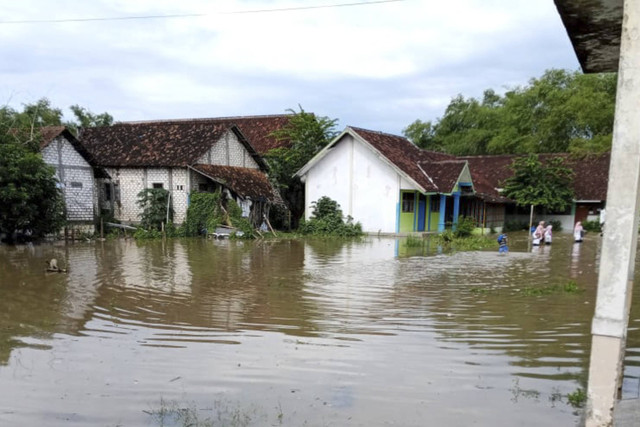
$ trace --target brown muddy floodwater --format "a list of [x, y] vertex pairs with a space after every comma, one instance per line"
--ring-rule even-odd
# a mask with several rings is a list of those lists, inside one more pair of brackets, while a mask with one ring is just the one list
[[[568, 404], [566, 395], [586, 386], [590, 340], [590, 324], [594, 308], [600, 236], [590, 234], [582, 245], [573, 245], [568, 235], [556, 234], [554, 245], [529, 252], [524, 235], [512, 235], [512, 250], [506, 257], [492, 251], [438, 254], [438, 247], [407, 248], [405, 240], [368, 238], [361, 242], [309, 241], [280, 241], [256, 242], [185, 240], [138, 242], [128, 240], [74, 244], [0, 247], [0, 426], [132, 426], [187, 425], [196, 417], [207, 426], [572, 426], [580, 422], [581, 413]], [[640, 369], [640, 309], [636, 295], [631, 317], [623, 394], [637, 398]], [[554, 291], [538, 294], [530, 290], [565, 284], [572, 279], [585, 291], [577, 293]], [[69, 268], [68, 274], [44, 273], [45, 260], [54, 257]]]

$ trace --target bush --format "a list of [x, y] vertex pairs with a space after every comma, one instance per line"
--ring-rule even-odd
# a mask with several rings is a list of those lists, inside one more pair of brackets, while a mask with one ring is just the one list
[[557, 220], [549, 220], [551, 221], [547, 221], [547, 225], [552, 225], [553, 231], [559, 232], [563, 230], [562, 224], [561, 221]]
[[312, 203], [313, 206], [312, 217], [309, 221], [301, 221], [298, 231], [300, 234], [348, 237], [356, 237], [363, 235], [361, 223], [353, 223], [353, 218], [348, 215], [345, 222], [342, 217], [342, 212], [338, 203], [325, 196]]
[[221, 200], [220, 193], [192, 193], [190, 196], [190, 203], [186, 215], [186, 219], [183, 226], [186, 236], [196, 236], [202, 234], [206, 234], [209, 230], [213, 231], [222, 220], [223, 216], [220, 206]]
[[582, 225], [585, 231], [590, 232], [601, 232], [601, 226], [598, 220], [594, 220], [592, 221], [584, 221], [583, 220]]
[[173, 218], [173, 210], [171, 206], [168, 207], [169, 211], [167, 216], [167, 207], [169, 200], [169, 191], [162, 188], [147, 188], [138, 193], [138, 199], [137, 203], [144, 211], [140, 214], [141, 220], [141, 227], [148, 230], [161, 230], [161, 224], [166, 221], [168, 216], [170, 222]]
[[228, 200], [226, 209], [222, 204], [223, 200], [220, 192], [215, 193], [192, 193], [184, 225], [184, 234], [187, 236], [195, 236], [212, 232], [221, 224], [233, 226], [237, 229], [237, 233], [233, 233], [233, 237], [251, 238], [255, 238], [253, 226], [247, 218], [242, 218], [242, 210], [238, 204], [233, 200]]
[[525, 221], [507, 221], [504, 223], [503, 230], [504, 232], [515, 231], [529, 230], [529, 223]]
[[472, 217], [468, 217], [460, 216], [458, 220], [458, 224], [457, 224], [455, 232], [455, 236], [459, 238], [467, 237], [471, 236], [475, 228], [475, 221]]

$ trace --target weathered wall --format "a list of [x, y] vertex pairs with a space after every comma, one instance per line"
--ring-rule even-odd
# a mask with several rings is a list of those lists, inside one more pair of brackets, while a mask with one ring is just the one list
[[93, 169], [87, 162], [64, 137], [58, 137], [42, 150], [42, 155], [45, 162], [55, 168], [57, 177], [62, 186], [68, 221], [73, 222], [94, 220], [94, 186]]
[[257, 164], [251, 155], [249, 154], [244, 146], [233, 132], [228, 131], [223, 137], [214, 144], [208, 152], [199, 159], [198, 163], [253, 168], [258, 168]]

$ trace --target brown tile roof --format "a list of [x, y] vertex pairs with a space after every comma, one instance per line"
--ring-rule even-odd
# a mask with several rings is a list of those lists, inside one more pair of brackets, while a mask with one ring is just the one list
[[[101, 166], [137, 167], [146, 166], [164, 167], [171, 166], [185, 166], [196, 163], [216, 141], [229, 131], [234, 131], [242, 142], [243, 138], [237, 129], [221, 123], [188, 122], [121, 123], [110, 126], [83, 129], [81, 136], [81, 142]], [[246, 147], [252, 152], [256, 152], [250, 147]]]
[[283, 203], [279, 194], [272, 186], [265, 173], [257, 169], [227, 166], [199, 164], [195, 164], [192, 168], [213, 180], [224, 185], [243, 198], [248, 197], [255, 200], [264, 198], [273, 203]]
[[417, 164], [424, 170], [431, 179], [440, 193], [451, 193], [453, 190], [467, 162], [463, 160], [445, 160], [443, 161], [422, 161]]
[[[272, 116], [256, 116], [152, 121], [134, 122], [122, 122], [109, 126], [83, 129], [81, 136], [81, 142], [96, 159], [99, 164], [105, 166], [183, 166], [195, 163], [227, 129], [234, 127], [239, 130], [246, 147], [253, 154], [264, 154], [270, 149], [286, 145], [287, 141], [277, 140], [269, 134], [289, 123], [289, 115], [274, 115]], [[256, 158], [260, 164], [264, 165], [261, 159]]]
[[440, 192], [447, 193], [451, 191], [464, 166], [465, 161], [459, 161], [453, 156], [447, 154], [422, 150], [404, 137], [353, 127], [349, 127], [356, 133], [421, 186], [428, 192]]
[[62, 134], [66, 129], [68, 133], [68, 131], [65, 126], [48, 126], [40, 128], [40, 132], [41, 137], [40, 146], [41, 150], [47, 146], [56, 138]]
[[[565, 158], [565, 165], [574, 172], [574, 192], [577, 200], [606, 200], [610, 153], [585, 157], [575, 157], [565, 153], [543, 154], [539, 157], [542, 162], [555, 157]], [[497, 188], [502, 188], [506, 179], [514, 174], [510, 166], [518, 155], [497, 155], [495, 156], [467, 156], [459, 158], [468, 161], [477, 196], [489, 201], [504, 202], [510, 201], [498, 193]]]

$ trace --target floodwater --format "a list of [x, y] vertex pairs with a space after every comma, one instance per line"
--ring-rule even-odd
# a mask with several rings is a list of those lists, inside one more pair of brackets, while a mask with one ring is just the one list
[[[581, 413], [568, 404], [566, 395], [586, 386], [600, 237], [589, 234], [585, 242], [575, 246], [568, 235], [556, 234], [554, 245], [530, 251], [524, 235], [512, 235], [511, 253], [499, 256], [496, 250], [441, 254], [438, 247], [408, 248], [402, 239], [368, 238], [361, 242], [283, 240], [257, 242], [190, 240], [136, 242], [131, 240], [51, 245], [0, 247], [0, 425], [29, 426], [129, 426], [183, 425], [186, 416], [224, 426], [570, 426], [579, 424]], [[637, 296], [633, 300], [623, 392], [626, 397], [637, 397], [640, 372], [640, 309]], [[565, 284], [574, 280], [583, 292], [530, 293], [531, 289]], [[70, 270], [67, 274], [45, 273], [45, 261], [53, 257]]]

